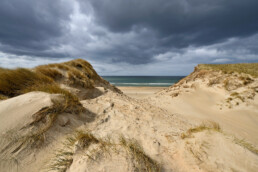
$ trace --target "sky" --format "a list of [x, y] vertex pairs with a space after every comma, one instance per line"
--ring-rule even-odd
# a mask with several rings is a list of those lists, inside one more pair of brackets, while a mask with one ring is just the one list
[[0, 0], [0, 66], [6, 68], [27, 67], [31, 68], [42, 64], [57, 63], [79, 58], [89, 61], [100, 75], [164, 75], [168, 76], [179, 75], [186, 75], [193, 71], [194, 67], [200, 63], [245, 63], [258, 62], [258, 0]]

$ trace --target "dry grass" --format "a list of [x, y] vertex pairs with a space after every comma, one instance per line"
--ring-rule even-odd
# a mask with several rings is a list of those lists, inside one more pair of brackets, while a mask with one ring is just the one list
[[81, 148], [87, 148], [92, 144], [96, 144], [101, 142], [100, 140], [96, 138], [93, 134], [89, 133], [90, 132], [77, 131], [76, 133], [75, 140], [77, 140], [79, 145], [80, 145]]
[[[4, 98], [17, 96], [26, 93], [34, 91], [41, 91], [46, 92], [52, 94], [60, 94], [64, 95], [65, 99], [65, 103], [63, 104], [62, 111], [60, 110], [56, 110], [56, 112], [60, 111], [60, 113], [63, 112], [79, 113], [84, 111], [84, 109], [76, 96], [65, 90], [59, 87], [54, 81], [54, 80], [47, 76], [40, 73], [40, 72], [36, 73], [27, 69], [24, 69], [20, 68], [18, 69], [13, 70], [5, 69], [1, 69], [0, 72], [0, 95]], [[54, 106], [50, 108], [53, 110]]]
[[71, 165], [73, 161], [73, 157], [74, 153], [71, 146], [72, 145], [74, 144], [74, 140], [69, 140], [69, 137], [66, 142], [64, 144], [64, 148], [62, 149], [57, 150], [56, 154], [55, 152], [55, 157], [51, 160], [51, 164], [49, 165], [48, 170], [49, 171], [65, 172]]
[[61, 149], [57, 150], [57, 153], [55, 153], [55, 157], [51, 160], [51, 163], [48, 168], [49, 171], [54, 171], [63, 172], [67, 170], [71, 165], [73, 161], [74, 149], [75, 144], [77, 141], [81, 148], [88, 148], [91, 144], [96, 143], [103, 143], [93, 135], [91, 133], [87, 132], [80, 131], [76, 131], [75, 133], [76, 134], [72, 136], [67, 138], [65, 142], [63, 144], [63, 149]]
[[0, 84], [0, 94], [5, 95], [3, 96], [11, 97], [16, 96], [22, 94], [24, 89], [31, 86], [35, 85], [47, 84], [51, 84], [55, 82], [50, 78], [43, 75], [37, 74], [27, 69], [19, 68], [20, 69], [10, 70], [8, 69], [4, 70], [0, 70], [0, 79], [1, 77]]
[[208, 84], [206, 85], [211, 86], [221, 83], [219, 82], [221, 82], [221, 78], [216, 77], [216, 78], [209, 80]]
[[234, 142], [239, 145], [245, 148], [251, 152], [252, 152], [257, 155], [258, 155], [258, 149], [257, 149], [251, 144], [242, 139], [242, 140], [235, 137], [234, 138]]
[[229, 79], [225, 79], [223, 82], [224, 89], [225, 88], [228, 92], [230, 90], [229, 87], [230, 87], [230, 83]]
[[241, 73], [249, 74], [253, 76], [254, 77], [258, 77], [258, 63], [240, 63], [238, 64], [202, 64], [198, 65], [198, 69], [209, 70], [214, 70], [221, 71], [225, 73], [229, 73], [230, 74], [234, 72]]
[[254, 80], [249, 77], [240, 76], [239, 79], [242, 80], [244, 85], [247, 85], [253, 82]]
[[[192, 136], [193, 133], [201, 132], [206, 130], [210, 130], [222, 133], [223, 134], [232, 137], [231, 135], [226, 134], [223, 132], [222, 132], [221, 128], [218, 123], [212, 122], [207, 123], [209, 124], [204, 124], [204, 123], [196, 127], [188, 129], [186, 133], [182, 133], [181, 136], [182, 139], [188, 138]], [[258, 155], [258, 149], [251, 144], [242, 139], [242, 140], [235, 137], [233, 137], [234, 144], [235, 143], [239, 145], [253, 153], [257, 155]]]
[[141, 146], [135, 141], [131, 140], [127, 140], [123, 137], [120, 138], [120, 143], [124, 148], [128, 150], [132, 157], [138, 165], [139, 167], [138, 171], [156, 172], [160, 171], [161, 170], [161, 166], [154, 160], [152, 159], [147, 155], [146, 154]]
[[37, 146], [43, 143], [45, 138], [45, 133], [53, 124], [58, 114], [65, 113], [63, 112], [69, 113], [73, 113], [78, 114], [85, 111], [85, 109], [82, 105], [77, 97], [69, 92], [61, 88], [55, 83], [53, 79], [39, 72], [34, 72], [27, 69], [17, 69], [13, 70], [7, 69], [0, 69], [0, 91], [1, 99], [16, 96], [33, 91], [41, 91], [46, 92], [52, 94], [60, 94], [64, 96], [64, 100], [59, 100], [53, 101], [53, 105], [42, 109], [33, 115], [34, 120], [29, 126], [38, 126], [37, 131], [27, 136], [20, 138], [19, 142], [20, 141], [25, 145]]
[[36, 74], [37, 73], [39, 73], [49, 77], [55, 80], [57, 80], [63, 77], [63, 76], [57, 69], [41, 66], [37, 67], [35, 69]]
[[[110, 142], [110, 139], [109, 141], [105, 141], [101, 139], [97, 138], [92, 134], [90, 132], [76, 131], [75, 134], [70, 137], [69, 136], [63, 144], [63, 149], [58, 150], [54, 157], [51, 161], [48, 170], [53, 171], [57, 171], [62, 172], [67, 170], [71, 165], [73, 161], [74, 150], [75, 144], [81, 148], [84, 149], [88, 149], [91, 144], [99, 144], [99, 148], [101, 148], [97, 150], [93, 149], [90, 154], [94, 154], [98, 153], [102, 154], [106, 151], [108, 151], [112, 146], [116, 151], [115, 147], [120, 146], [128, 151], [137, 165], [137, 170], [139, 171], [156, 172], [160, 171], [161, 167], [157, 162], [153, 160], [148, 156], [145, 153], [142, 148], [136, 141], [128, 140], [124, 139], [124, 137], [121, 137], [120, 142], [120, 144], [115, 144]], [[86, 154], [89, 158], [94, 160], [95, 161], [96, 161], [93, 157], [87, 154]]]
[[[240, 95], [238, 92], [233, 92], [233, 93], [231, 93], [231, 95], [230, 95], [231, 97], [228, 98], [228, 100], [232, 101], [234, 97], [235, 99], [240, 99], [242, 102], [245, 102], [245, 98], [241, 96]], [[232, 99], [231, 97], [233, 97]]]
[[206, 123], [203, 123], [200, 125], [193, 128], [188, 129], [186, 133], [182, 133], [181, 136], [182, 139], [188, 138], [192, 136], [193, 133], [201, 132], [205, 130], [211, 130], [219, 132], [222, 132], [221, 128], [219, 124], [215, 122], [210, 122]]
[[[36, 72], [38, 72], [54, 79], [55, 80], [62, 78], [63, 78], [65, 82], [69, 85], [76, 87], [90, 88], [94, 88], [94, 83], [100, 81], [98, 80], [102, 80], [93, 68], [87, 61], [81, 59], [78, 59], [74, 60], [58, 64], [55, 64], [43, 65], [36, 68]], [[61, 70], [66, 73], [67, 73], [67, 76], [62, 76], [62, 75], [57, 69]]]
[[0, 95], [0, 100], [4, 100], [8, 99], [8, 97], [1, 94]]

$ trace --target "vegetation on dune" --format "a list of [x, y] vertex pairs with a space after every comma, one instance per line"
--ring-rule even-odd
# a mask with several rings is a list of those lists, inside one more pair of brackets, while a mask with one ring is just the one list
[[[74, 60], [58, 64], [51, 64], [39, 66], [36, 68], [36, 72], [38, 72], [50, 77], [55, 80], [59, 80], [63, 78], [68, 85], [79, 87], [88, 88], [94, 88], [94, 83], [99, 81], [101, 79], [94, 69], [93, 68], [91, 64], [84, 60], [80, 59], [75, 59], [77, 60]], [[61, 72], [63, 72], [67, 74], [66, 76], [63, 76]]]
[[85, 109], [80, 102], [77, 96], [59, 86], [60, 83], [65, 84], [79, 86], [86, 88], [94, 88], [94, 82], [101, 79], [93, 68], [88, 62], [81, 59], [78, 59], [67, 62], [59, 64], [52, 64], [39, 66], [32, 70], [28, 69], [21, 68], [15, 69], [10, 69], [0, 68], [0, 100], [2, 100], [20, 95], [26, 93], [34, 91], [39, 91], [46, 92], [52, 94], [60, 94], [64, 96], [64, 99], [53, 100], [52, 103], [53, 103], [50, 107], [46, 107], [42, 109], [33, 115], [34, 118], [30, 125], [39, 126], [36, 132], [31, 133], [25, 137], [22, 137], [21, 140], [24, 143], [30, 143], [30, 145], [34, 145], [38, 143], [44, 141], [44, 135], [47, 130], [51, 127], [55, 120], [58, 114], [65, 113], [73, 113], [78, 114], [85, 111]]
[[188, 129], [186, 132], [181, 134], [181, 138], [184, 139], [193, 137], [193, 134], [196, 133], [208, 130], [209, 131], [215, 131], [231, 137], [233, 137], [233, 142], [239, 145], [253, 153], [257, 155], [258, 155], [258, 149], [251, 144], [242, 139], [242, 140], [230, 135], [224, 133], [221, 128], [219, 124], [215, 122], [209, 121], [211, 122], [206, 123], [202, 123], [201, 125]]
[[61, 88], [60, 88], [58, 84], [54, 82], [54, 80], [47, 76], [27, 69], [26, 69], [21, 68], [12, 70], [8, 69], [5, 70], [1, 68], [0, 73], [0, 94], [2, 98], [12, 97], [20, 95], [26, 93], [34, 91], [39, 91], [46, 92], [52, 94], [60, 94], [64, 95], [65, 99], [65, 103], [62, 104], [63, 108], [60, 108], [60, 113], [63, 112], [74, 112], [78, 113], [83, 110], [83, 108], [77, 97], [69, 92]]
[[183, 139], [191, 137], [193, 133], [201, 132], [205, 130], [211, 130], [219, 132], [222, 132], [221, 128], [218, 123], [214, 122], [209, 122], [207, 123], [202, 123], [201, 125], [188, 129], [186, 133], [182, 133], [181, 136], [182, 140]]
[[251, 144], [242, 139], [242, 140], [235, 137], [234, 138], [234, 142], [239, 145], [247, 149], [257, 155], [258, 155], [258, 149], [256, 148]]
[[1, 94], [0, 95], [0, 100], [4, 100], [9, 98], [8, 97]]
[[139, 166], [137, 171], [157, 172], [159, 171], [161, 171], [161, 167], [159, 163], [154, 160], [147, 155], [146, 154], [141, 146], [138, 142], [131, 140], [127, 140], [123, 137], [120, 138], [120, 143], [124, 148], [128, 150], [128, 151], [131, 155], [136, 164]]
[[0, 100], [20, 95], [28, 92], [35, 91], [41, 91], [53, 94], [61, 94], [65, 96], [66, 101], [63, 109], [66, 111], [75, 111], [76, 108], [79, 109], [75, 112], [79, 112], [83, 109], [78, 107], [82, 106], [81, 105], [77, 97], [69, 92], [61, 88], [58, 84], [61, 79], [61, 83], [86, 88], [94, 88], [94, 82], [99, 80], [100, 78], [96, 72], [93, 68], [87, 61], [80, 59], [74, 60], [59, 64], [52, 64], [39, 66], [32, 70], [22, 68], [14, 69], [15, 70], [0, 68]]
[[14, 70], [6, 69], [1, 69], [0, 72], [0, 94], [1, 94], [8, 97], [13, 97], [21, 94], [24, 93], [24, 90], [29, 87], [36, 87], [43, 84], [52, 84], [55, 82], [50, 78], [33, 72], [27, 69], [19, 68]]
[[62, 78], [63, 76], [57, 69], [53, 69], [48, 67], [40, 66], [35, 68], [36, 73], [40, 73], [49, 77], [55, 80]]
[[49, 171], [55, 171], [62, 172], [67, 170], [71, 165], [73, 161], [73, 156], [75, 152], [74, 149], [75, 145], [78, 144], [82, 149], [86, 149], [92, 144], [100, 144], [105, 145], [107, 144], [103, 141], [97, 138], [92, 134], [88, 132], [78, 131], [76, 131], [75, 134], [67, 138], [66, 140], [63, 144], [63, 149], [59, 149], [55, 154], [54, 158], [50, 161], [49, 168], [48, 166]]
[[[90, 132], [85, 132], [80, 130], [75, 132], [75, 134], [67, 138], [63, 145], [63, 149], [58, 150], [48, 166], [49, 171], [66, 171], [71, 165], [73, 161], [73, 157], [76, 152], [75, 147], [79, 147], [85, 155], [95, 162], [97, 162], [100, 157], [100, 154], [104, 154], [107, 151], [109, 156], [112, 150], [117, 154], [117, 149], [121, 149], [125, 150], [131, 158], [129, 159], [133, 160], [134, 167], [136, 171], [156, 172], [161, 171], [161, 165], [147, 155], [143, 150], [139, 143], [134, 140], [130, 140], [126, 139], [122, 136], [120, 138], [120, 142], [117, 144], [110, 141], [108, 137], [107, 141], [103, 140], [96, 137]], [[99, 145], [92, 149], [88, 148], [93, 144]]]
[[200, 64], [198, 65], [198, 69], [211, 70], [216, 70], [221, 71], [225, 73], [234, 73], [232, 72], [244, 73], [252, 75], [254, 77], [258, 77], [258, 63], [240, 63], [238, 64]]

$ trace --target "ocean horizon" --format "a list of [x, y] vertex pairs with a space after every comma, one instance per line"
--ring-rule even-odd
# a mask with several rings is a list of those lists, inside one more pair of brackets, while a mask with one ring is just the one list
[[186, 76], [102, 76], [104, 79], [108, 81], [112, 84], [116, 86], [124, 86], [141, 87], [168, 87], [172, 85], [180, 80]]

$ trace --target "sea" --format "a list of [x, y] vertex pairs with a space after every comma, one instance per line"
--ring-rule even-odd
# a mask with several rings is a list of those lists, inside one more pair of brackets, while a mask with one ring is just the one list
[[178, 81], [185, 77], [186, 76], [102, 76], [104, 79], [108, 81], [112, 84], [116, 86], [124, 86], [141, 87], [167, 87], [172, 85]]

